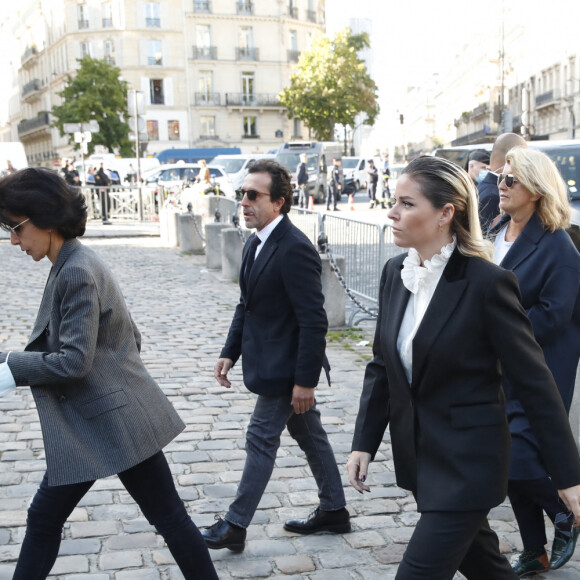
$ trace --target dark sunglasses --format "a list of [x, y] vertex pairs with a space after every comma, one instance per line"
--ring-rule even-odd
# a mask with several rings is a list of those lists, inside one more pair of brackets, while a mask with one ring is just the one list
[[505, 180], [505, 185], [509, 188], [513, 187], [514, 183], [516, 183], [519, 181], [511, 174], [507, 174], [501, 173], [498, 175], [497, 184], [499, 188], [500, 183]]
[[238, 199], [242, 199], [244, 195], [246, 195], [250, 201], [255, 201], [257, 199], [258, 195], [266, 195], [270, 196], [272, 194], [268, 193], [260, 192], [252, 189], [246, 190], [245, 190], [241, 188], [236, 190], [236, 195]]

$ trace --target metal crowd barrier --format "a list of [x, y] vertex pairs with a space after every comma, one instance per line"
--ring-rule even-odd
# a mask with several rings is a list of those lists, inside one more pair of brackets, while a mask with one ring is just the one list
[[145, 187], [127, 186], [110, 186], [106, 187], [90, 186], [83, 186], [82, 192], [86, 200], [89, 219], [116, 219], [138, 221], [153, 221], [158, 212], [155, 196], [152, 190]]
[[293, 224], [305, 234], [315, 246], [317, 245], [319, 236], [322, 229], [322, 216], [319, 212], [296, 207], [292, 207], [289, 216]]

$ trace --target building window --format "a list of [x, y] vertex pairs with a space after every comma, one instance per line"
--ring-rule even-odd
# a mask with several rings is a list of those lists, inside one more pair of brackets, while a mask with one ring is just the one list
[[194, 12], [199, 13], [210, 13], [211, 11], [211, 7], [210, 0], [194, 0]]
[[215, 132], [215, 116], [200, 116], [200, 135], [204, 137], [215, 137], [216, 133]]
[[157, 120], [147, 120], [147, 132], [149, 141], [159, 141], [159, 128]]
[[158, 104], [163, 105], [165, 101], [164, 96], [163, 83], [163, 79], [150, 79], [150, 100], [151, 104]]
[[92, 57], [91, 43], [89, 42], [81, 42], [80, 45], [81, 58], [90, 57]]
[[113, 65], [115, 64], [115, 53], [114, 42], [111, 40], [106, 40], [104, 43], [104, 58], [107, 63]]
[[205, 104], [211, 104], [213, 100], [213, 75], [212, 71], [200, 71], [199, 75], [198, 84], [199, 91], [200, 97], [200, 103]]
[[257, 132], [257, 121], [256, 123], [257, 118], [254, 116], [243, 116], [243, 122], [244, 132], [243, 137], [249, 138], [253, 138], [258, 137]]
[[237, 13], [240, 14], [252, 14], [253, 12], [253, 4], [251, 0], [237, 0]]
[[240, 27], [239, 32], [239, 55], [242, 57], [251, 57], [253, 49], [253, 31], [252, 27]]
[[111, 2], [107, 2], [102, 4], [102, 28], [108, 28], [113, 26], [112, 18], [112, 7]]
[[211, 48], [211, 29], [210, 25], [196, 25], [196, 32], [197, 56], [204, 58], [210, 58], [212, 53]]
[[88, 9], [87, 4], [78, 4], [78, 29], [85, 29], [89, 28]]
[[168, 122], [168, 139], [171, 140], [179, 140], [180, 138], [180, 132], [179, 121], [177, 120], [171, 120], [169, 121]]
[[160, 19], [160, 10], [159, 3], [146, 3], [145, 7], [146, 9], [146, 26], [149, 27], [160, 28], [161, 24]]
[[289, 16], [292, 18], [297, 19], [298, 17], [298, 8], [296, 4], [295, 0], [289, 0], [288, 11]]
[[162, 49], [162, 41], [147, 41], [147, 64], [150, 66], [160, 66], [163, 64]]
[[243, 104], [253, 104], [255, 100], [255, 77], [254, 73], [250, 72], [243, 72], [241, 82], [242, 80], [242, 100]]
[[299, 57], [298, 44], [298, 36], [296, 30], [289, 30], [289, 41], [288, 60], [291, 62], [297, 62]]

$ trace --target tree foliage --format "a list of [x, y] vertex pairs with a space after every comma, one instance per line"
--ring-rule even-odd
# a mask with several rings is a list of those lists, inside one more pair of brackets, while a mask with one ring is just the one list
[[[61, 136], [65, 134], [63, 130], [63, 123], [87, 123], [91, 120], [97, 120], [100, 132], [92, 134], [92, 141], [88, 143], [89, 153], [93, 153], [95, 145], [104, 145], [111, 151], [118, 148], [121, 155], [128, 156], [132, 155], [132, 144], [128, 138], [129, 128], [124, 119], [128, 118], [127, 107], [127, 83], [120, 79], [120, 69], [106, 62], [87, 56], [78, 60], [80, 67], [74, 77], [68, 75], [67, 84], [63, 91], [57, 93], [63, 100], [62, 104], [54, 107], [51, 112], [56, 121], [52, 124], [60, 130]], [[68, 134], [69, 144], [74, 138], [73, 134]], [[78, 143], [75, 148], [79, 148]]]
[[356, 116], [360, 113], [366, 113], [365, 124], [373, 125], [379, 112], [379, 106], [377, 100], [377, 85], [369, 75], [365, 64], [357, 52], [370, 46], [367, 33], [353, 35], [350, 28], [345, 28], [331, 40], [325, 34], [318, 34], [313, 39], [311, 48], [301, 54], [299, 61], [294, 72], [291, 76], [290, 85], [280, 93], [279, 100], [288, 110], [289, 117], [303, 120], [319, 140], [333, 140], [335, 124], [354, 126]]

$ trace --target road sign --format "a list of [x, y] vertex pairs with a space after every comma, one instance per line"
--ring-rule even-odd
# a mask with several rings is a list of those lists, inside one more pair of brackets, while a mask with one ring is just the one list
[[131, 131], [136, 132], [136, 126], [138, 126], [138, 131], [141, 133], [145, 131], [146, 125], [145, 121], [143, 117], [140, 116], [136, 118], [134, 117], [130, 117], [128, 121], [129, 126], [131, 130]]
[[87, 123], [63, 123], [63, 129], [65, 133], [88, 132], [99, 132], [99, 123], [95, 120], [91, 120]]

